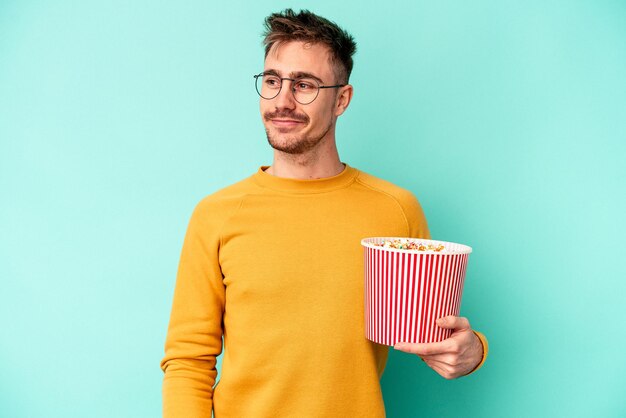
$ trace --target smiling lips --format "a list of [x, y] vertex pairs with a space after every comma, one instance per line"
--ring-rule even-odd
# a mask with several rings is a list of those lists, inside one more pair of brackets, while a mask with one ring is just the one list
[[298, 126], [304, 123], [305, 122], [297, 120], [291, 119], [287, 119], [277, 118], [275, 119], [271, 119], [272, 124], [280, 128], [289, 128]]

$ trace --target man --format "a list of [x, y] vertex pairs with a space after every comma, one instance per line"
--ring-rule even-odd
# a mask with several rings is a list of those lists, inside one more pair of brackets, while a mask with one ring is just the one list
[[[360, 240], [368, 236], [400, 236], [430, 238], [420, 205], [410, 192], [341, 163], [335, 143], [336, 120], [349, 106], [354, 90], [348, 82], [356, 46], [351, 36], [329, 21], [306, 11], [297, 14], [289, 10], [267, 17], [265, 71], [254, 77], [267, 138], [274, 151], [273, 165], [200, 201], [192, 216], [182, 251], [164, 359], [164, 416], [169, 417], [209, 417], [213, 409], [216, 417], [382, 417], [385, 413], [379, 381], [387, 359], [388, 348], [364, 339], [363, 256]], [[446, 317], [438, 325], [455, 331], [444, 342], [427, 344], [398, 344], [395, 348], [419, 355], [429, 366], [448, 379], [471, 373], [485, 360], [486, 342], [481, 334], [473, 332], [465, 318]], [[222, 337], [225, 350], [219, 384], [214, 389], [216, 358], [222, 350]]]

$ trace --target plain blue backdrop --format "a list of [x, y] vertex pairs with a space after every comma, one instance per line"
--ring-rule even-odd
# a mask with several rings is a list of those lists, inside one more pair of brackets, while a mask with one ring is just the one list
[[0, 417], [152, 417], [160, 415], [161, 360], [181, 243], [191, 210], [202, 197], [248, 175], [272, 159], [261, 124], [252, 76], [263, 67], [262, 19], [282, 7], [308, 8], [341, 24], [355, 36], [358, 46], [352, 80], [356, 97], [338, 125], [338, 144], [343, 161], [412, 190], [421, 201], [434, 238], [473, 246], [461, 313], [490, 338], [491, 358], [478, 374], [450, 382], [441, 378], [413, 356], [393, 352], [382, 382], [389, 417], [488, 417], [625, 417], [624, 302], [626, 272], [623, 261], [626, 116], [626, 4], [622, 1], [386, 1], [246, 2], [52, 1], [2, 1], [0, 5], [0, 359]]

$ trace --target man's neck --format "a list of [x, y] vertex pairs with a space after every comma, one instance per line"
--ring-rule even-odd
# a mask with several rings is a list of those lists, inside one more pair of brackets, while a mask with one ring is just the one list
[[306, 180], [332, 177], [338, 175], [344, 170], [345, 166], [341, 162], [336, 147], [326, 150], [318, 150], [304, 154], [294, 155], [275, 150], [274, 153], [274, 163], [266, 171], [267, 173], [278, 177], [298, 179]]

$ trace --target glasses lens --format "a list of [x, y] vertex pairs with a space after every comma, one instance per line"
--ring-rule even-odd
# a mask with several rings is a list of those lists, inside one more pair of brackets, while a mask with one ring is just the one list
[[319, 92], [319, 86], [318, 82], [314, 79], [306, 78], [302, 78], [294, 81], [292, 86], [294, 97], [299, 103], [304, 104], [308, 104], [315, 100]]
[[[317, 97], [319, 93], [319, 84], [315, 79], [307, 78], [302, 78], [291, 81], [284, 79], [289, 83], [291, 83], [291, 89], [294, 99], [301, 104], [308, 104], [314, 101]], [[279, 76], [267, 74], [261, 74], [255, 77], [255, 85], [257, 93], [263, 98], [269, 100], [274, 99], [280, 93], [283, 81]]]
[[267, 99], [272, 99], [277, 96], [280, 91], [281, 87], [281, 82], [280, 78], [274, 75], [260, 75], [256, 77], [256, 89], [258, 93], [262, 98]]

